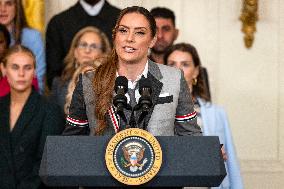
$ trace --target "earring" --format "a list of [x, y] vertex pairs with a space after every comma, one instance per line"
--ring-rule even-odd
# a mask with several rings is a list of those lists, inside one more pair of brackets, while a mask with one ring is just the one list
[[193, 86], [194, 85], [197, 85], [197, 80], [198, 82], [197, 78], [194, 78], [192, 81]]
[[147, 51], [148, 55], [149, 57], [151, 53], [151, 48], [148, 48], [148, 53]]

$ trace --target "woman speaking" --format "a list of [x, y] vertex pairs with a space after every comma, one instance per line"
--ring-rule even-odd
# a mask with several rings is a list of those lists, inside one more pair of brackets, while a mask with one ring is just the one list
[[[180, 70], [166, 66], [156, 64], [148, 59], [148, 50], [155, 44], [156, 38], [156, 27], [155, 20], [146, 8], [134, 6], [122, 10], [115, 27], [113, 31], [113, 40], [114, 48], [111, 55], [93, 72], [89, 72], [80, 77], [79, 81], [74, 91], [70, 107], [65, 130], [63, 135], [113, 135], [117, 132], [129, 126], [129, 124], [117, 114], [117, 109], [113, 106], [115, 80], [119, 76], [124, 76], [127, 78], [128, 88], [126, 95], [128, 103], [138, 103], [141, 96], [138, 91], [140, 78], [146, 78], [151, 84], [151, 100], [153, 105], [149, 109], [148, 113], [141, 123], [136, 125], [136, 127], [143, 128], [156, 136], [189, 135], [201, 135], [201, 131], [196, 121], [196, 114], [193, 108], [192, 100], [184, 77]], [[131, 110], [124, 109], [125, 117], [129, 120], [132, 114]]]

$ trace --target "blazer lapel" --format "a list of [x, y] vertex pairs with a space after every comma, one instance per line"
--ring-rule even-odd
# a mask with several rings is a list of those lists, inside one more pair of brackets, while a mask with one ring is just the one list
[[14, 132], [14, 137], [12, 138], [16, 139], [15, 144], [17, 144], [21, 137], [25, 128], [29, 126], [29, 124], [28, 124], [33, 117], [35, 113], [38, 110], [36, 110], [38, 99], [39, 98], [40, 98], [39, 94], [36, 93], [38, 92], [33, 91], [32, 92], [23, 108], [23, 109], [15, 125], [13, 132]]
[[9, 112], [10, 101], [10, 95], [6, 95], [8, 96], [3, 97], [0, 102], [0, 134], [1, 140], [6, 139], [8, 140], [9, 138], [9, 134], [8, 136], [9, 130], [9, 117], [10, 111]]
[[7, 159], [8, 164], [11, 169], [12, 171], [13, 169], [13, 165], [11, 161], [12, 159], [10, 147], [10, 126], [9, 122], [10, 118], [9, 117], [10, 113], [9, 108], [10, 110], [10, 95], [6, 95], [8, 96], [3, 97], [0, 102], [0, 153], [4, 152], [3, 153], [3, 154]]
[[163, 83], [158, 80], [162, 79], [162, 75], [158, 66], [158, 65], [150, 60], [149, 61], [148, 66], [149, 64], [149, 69], [147, 77], [150, 81], [151, 79], [152, 87], [152, 101], [153, 105], [148, 114], [145, 118], [144, 121], [144, 129], [146, 129], [148, 125], [150, 119], [160, 94], [163, 86]]

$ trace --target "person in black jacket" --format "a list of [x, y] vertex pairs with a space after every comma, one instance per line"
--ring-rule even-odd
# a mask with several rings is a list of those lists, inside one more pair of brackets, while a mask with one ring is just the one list
[[0, 98], [0, 189], [41, 189], [46, 187], [41, 182], [39, 175], [39, 169], [46, 138], [49, 135], [60, 135], [64, 127], [64, 117], [63, 113], [59, 107], [48, 102], [35, 91], [32, 87], [32, 81], [35, 74], [35, 58], [31, 51], [22, 45], [17, 45], [8, 50], [6, 55], [3, 59], [3, 64], [1, 64], [1, 68], [7, 77], [11, 90], [9, 94]]
[[64, 68], [63, 60], [67, 53], [71, 44], [72, 39], [77, 32], [84, 27], [89, 26], [94, 26], [98, 28], [105, 33], [111, 42], [111, 36], [112, 30], [114, 26], [118, 15], [121, 10], [111, 5], [105, 0], [79, 0], [75, 5], [53, 17], [50, 21], [47, 27], [46, 36], [46, 49], [47, 71], [47, 83], [50, 89], [51, 87], [53, 78], [56, 76], [61, 76], [62, 71]]

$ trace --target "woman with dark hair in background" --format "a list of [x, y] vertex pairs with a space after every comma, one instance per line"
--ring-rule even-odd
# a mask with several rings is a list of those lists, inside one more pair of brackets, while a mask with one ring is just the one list
[[10, 34], [11, 40], [11, 45], [20, 44], [31, 49], [33, 53], [36, 57], [36, 76], [39, 87], [41, 94], [44, 90], [44, 78], [46, 70], [45, 55], [44, 45], [42, 39], [40, 32], [34, 29], [29, 28], [27, 24], [25, 15], [23, 9], [22, 0], [0, 0], [0, 23], [6, 26]]
[[[138, 101], [140, 96], [138, 90], [139, 80], [144, 77], [148, 79], [152, 85], [152, 100], [153, 104], [144, 120], [135, 126], [147, 130], [154, 135], [162, 135], [166, 136], [179, 135], [201, 135], [200, 129], [196, 122], [196, 117], [189, 91], [183, 76], [180, 70], [163, 65], [159, 65], [153, 62], [148, 59], [148, 50], [156, 43], [156, 24], [154, 19], [146, 8], [134, 6], [122, 10], [113, 31], [113, 40], [114, 48], [111, 55], [93, 72], [80, 76], [79, 81], [74, 91], [64, 134], [67, 135], [112, 135], [130, 126], [124, 119], [114, 120], [110, 118], [114, 115], [119, 116], [115, 110], [113, 103], [115, 79], [119, 76], [125, 76], [128, 81], [128, 91], [126, 95], [129, 103], [133, 108]], [[131, 110], [124, 110], [128, 121], [131, 114]]]
[[206, 136], [219, 136], [220, 143], [223, 144], [222, 151], [224, 159], [226, 159], [225, 164], [227, 172], [227, 175], [219, 187], [219, 188], [223, 189], [227, 188], [234, 189], [242, 189], [243, 187], [241, 175], [239, 166], [230, 130], [227, 116], [223, 108], [215, 105], [210, 102], [210, 98], [207, 92], [204, 79], [201, 73], [201, 62], [197, 51], [195, 47], [190, 44], [183, 43], [179, 43], [169, 48], [165, 54], [164, 58], [164, 62], [169, 66], [175, 67], [183, 70], [188, 87], [190, 90], [193, 98], [195, 111], [197, 112], [197, 121], [199, 126], [200, 124], [203, 134]]
[[9, 47], [11, 42], [11, 40], [9, 32], [5, 26], [1, 24], [0, 25], [0, 61], [1, 61], [6, 51]]
[[[0, 25], [0, 66], [2, 63], [2, 59], [5, 53], [9, 47], [11, 41], [9, 32], [5, 26], [1, 24]], [[0, 68], [0, 97], [3, 96], [4, 96], [10, 92], [10, 88], [7, 79], [2, 72], [1, 65]]]
[[1, 65], [1, 69], [6, 76], [10, 86], [11, 92], [5, 96], [0, 98], [0, 184], [0, 189], [20, 189], [18, 188], [36, 189], [43, 188], [39, 175], [39, 169], [45, 142], [47, 135], [60, 135], [63, 129], [64, 122], [64, 118], [63, 114], [57, 106], [49, 103], [32, 88], [32, 81], [35, 74], [35, 58], [32, 52], [26, 47], [19, 45], [11, 47], [6, 54]]

